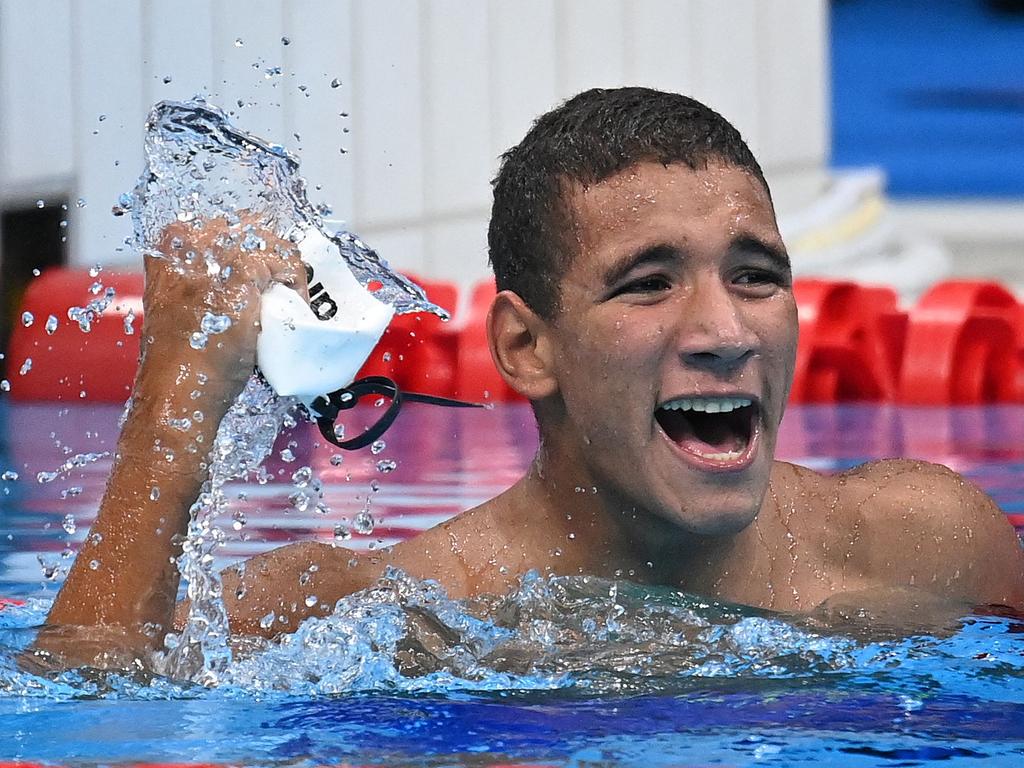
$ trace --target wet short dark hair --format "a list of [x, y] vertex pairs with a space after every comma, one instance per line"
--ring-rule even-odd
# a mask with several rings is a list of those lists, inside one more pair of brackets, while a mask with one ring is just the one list
[[537, 313], [549, 319], [557, 313], [560, 281], [576, 253], [572, 216], [567, 191], [577, 185], [592, 186], [640, 162], [682, 163], [696, 171], [715, 161], [747, 170], [768, 189], [761, 168], [736, 128], [717, 112], [690, 97], [641, 87], [587, 90], [538, 118], [522, 141], [503, 155], [501, 167], [493, 183], [493, 205], [488, 235], [489, 255], [498, 290], [513, 290]]

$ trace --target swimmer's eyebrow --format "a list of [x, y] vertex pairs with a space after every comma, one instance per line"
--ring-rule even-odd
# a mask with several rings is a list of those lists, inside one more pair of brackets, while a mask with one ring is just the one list
[[[673, 245], [661, 243], [645, 247], [623, 258], [609, 268], [604, 277], [606, 286], [614, 286], [638, 267], [647, 265], [666, 266], [674, 264], [685, 258], [685, 253]], [[759, 255], [768, 258], [778, 270], [786, 274], [792, 273], [790, 259], [785, 249], [751, 235], [740, 235], [732, 240], [729, 247], [730, 252], [737, 255]]]
[[730, 251], [738, 255], [747, 254], [764, 256], [774, 263], [775, 267], [788, 275], [791, 271], [791, 263], [788, 253], [782, 248], [751, 235], [743, 235], [734, 239], [730, 245]]
[[645, 247], [640, 250], [622, 258], [611, 266], [604, 276], [606, 286], [613, 286], [624, 278], [637, 267], [650, 264], [659, 265], [666, 265], [675, 263], [681, 260], [684, 255], [679, 249], [674, 246], [666, 244], [658, 244]]

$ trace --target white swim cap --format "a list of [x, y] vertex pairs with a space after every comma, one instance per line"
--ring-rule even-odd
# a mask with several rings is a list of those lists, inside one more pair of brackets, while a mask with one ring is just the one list
[[297, 397], [308, 405], [317, 397], [344, 387], [351, 383], [379, 340], [395, 313], [393, 306], [379, 300], [356, 280], [336, 245], [318, 229], [314, 227], [309, 229], [298, 247], [307, 272], [310, 298], [308, 303], [297, 291], [277, 283], [263, 293], [261, 311], [261, 330], [257, 343], [257, 365], [265, 378], [279, 395]]

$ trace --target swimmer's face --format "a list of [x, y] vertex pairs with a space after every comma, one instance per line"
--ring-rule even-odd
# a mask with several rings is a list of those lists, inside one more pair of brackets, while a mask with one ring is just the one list
[[691, 533], [716, 535], [742, 530], [757, 514], [766, 490], [780, 421], [792, 379], [797, 339], [797, 318], [788, 259], [764, 185], [741, 168], [716, 164], [698, 172], [678, 164], [641, 163], [602, 182], [570, 193], [578, 250], [561, 284], [561, 303], [549, 327], [559, 415], [544, 438], [570, 464], [581, 465], [606, 501], [624, 510], [653, 515]]

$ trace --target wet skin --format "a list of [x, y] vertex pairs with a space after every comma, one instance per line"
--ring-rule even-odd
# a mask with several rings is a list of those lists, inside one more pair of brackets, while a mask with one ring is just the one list
[[[513, 293], [498, 294], [487, 322], [493, 357], [508, 383], [534, 403], [541, 431], [541, 448], [526, 475], [502, 495], [390, 550], [367, 556], [313, 542], [297, 543], [251, 559], [245, 569], [224, 572], [224, 592], [235, 633], [265, 634], [258, 621], [271, 610], [288, 619], [272, 631], [294, 630], [305, 615], [323, 615], [338, 598], [371, 584], [388, 564], [443, 583], [454, 597], [505, 592], [528, 570], [562, 574], [584, 573], [669, 585], [717, 598], [786, 611], [806, 611], [853, 593], [892, 603], [917, 589], [962, 603], [1024, 605], [1024, 563], [1011, 528], [990, 499], [944, 467], [903, 461], [873, 463], [836, 477], [772, 461], [793, 369], [797, 327], [788, 263], [767, 192], [755, 178], [735, 167], [714, 165], [702, 170], [643, 163], [570, 196], [577, 252], [561, 282], [560, 305], [552, 318], [538, 317]], [[182, 450], [176, 477], [162, 478], [160, 500], [148, 500], [156, 435], [171, 439], [162, 415], [202, 407], [210, 414], [189, 436], [212, 441], [217, 420], [240, 389], [254, 354], [257, 290], [273, 280], [296, 280], [295, 271], [279, 258], [287, 245], [268, 243], [267, 251], [245, 257], [264, 264], [245, 287], [244, 330], [224, 335], [221, 347], [205, 357], [188, 348], [183, 330], [195, 328], [196, 298], [164, 280], [160, 302], [147, 290], [146, 327], [165, 327], [167, 339], [143, 363], [121, 444], [113, 473], [95, 528], [110, 533], [78, 559], [101, 559], [106, 575], [75, 566], [48, 619], [56, 626], [107, 627], [140, 650], [155, 646], [171, 621], [176, 575], [146, 567], [174, 555], [173, 534], [182, 532], [203, 475], [201, 458]], [[665, 410], [663, 405], [725, 398], [751, 404], [717, 416]], [[197, 404], [188, 400], [174, 380], [202, 368], [210, 382]], [[41, 644], [74, 660], [90, 654], [44, 638]], [[131, 541], [115, 534], [129, 519]], [[316, 607], [304, 606], [310, 593], [319, 597]], [[147, 621], [155, 631], [138, 632]]]
[[[1024, 564], [1012, 530], [990, 499], [946, 468], [912, 461], [875, 462], [840, 476], [824, 476], [771, 458], [792, 375], [797, 329], [788, 263], [768, 196], [761, 184], [743, 171], [717, 165], [701, 171], [644, 163], [572, 196], [578, 254], [564, 277], [558, 313], [548, 320], [533, 314], [514, 293], [497, 296], [487, 328], [496, 362], [509, 383], [536, 404], [542, 443], [528, 474], [503, 495], [387, 552], [359, 558], [325, 545], [303, 542], [254, 559], [242, 578], [226, 573], [226, 595], [244, 583], [245, 598], [230, 605], [239, 631], [259, 633], [258, 619], [271, 610], [301, 620], [304, 595], [315, 589], [324, 613], [336, 597], [371, 584], [388, 564], [421, 578], [438, 578], [455, 596], [505, 592], [527, 570], [561, 574], [585, 573], [675, 586], [709, 596], [777, 610], [807, 611], [823, 605], [888, 606], [907, 614], [927, 591], [954, 602], [1024, 605]], [[748, 397], [754, 406], [746, 449], [731, 460], [708, 460], [680, 447], [662, 427], [657, 408], [668, 400], [713, 395]], [[319, 567], [301, 590], [296, 579], [312, 563]]]

